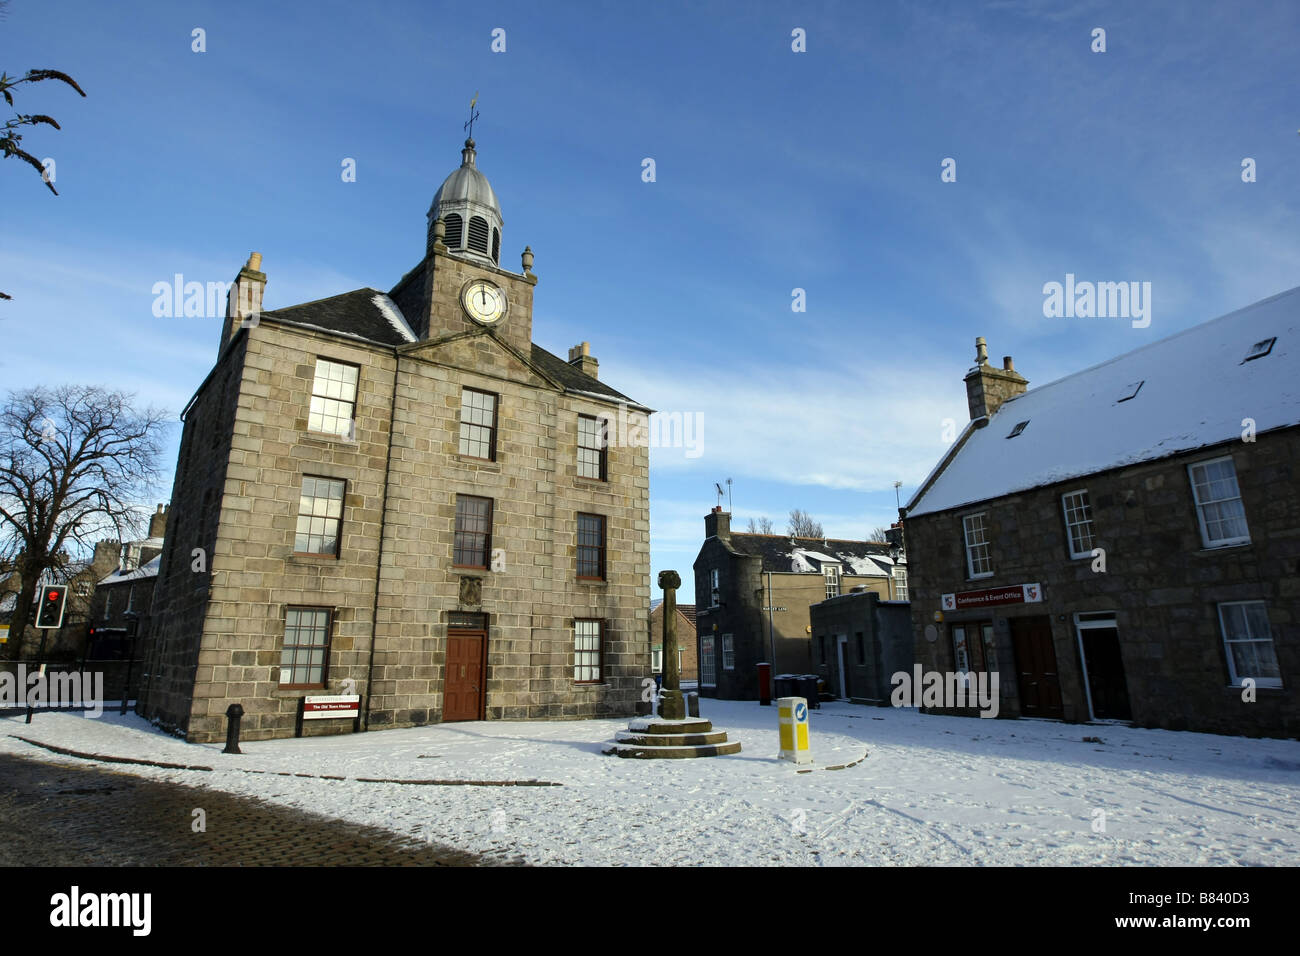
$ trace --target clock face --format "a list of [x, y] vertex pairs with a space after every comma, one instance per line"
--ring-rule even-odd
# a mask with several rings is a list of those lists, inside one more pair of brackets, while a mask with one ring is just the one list
[[499, 286], [485, 279], [476, 279], [466, 284], [461, 293], [462, 305], [469, 317], [480, 324], [491, 326], [499, 324], [507, 312], [508, 304], [504, 291]]

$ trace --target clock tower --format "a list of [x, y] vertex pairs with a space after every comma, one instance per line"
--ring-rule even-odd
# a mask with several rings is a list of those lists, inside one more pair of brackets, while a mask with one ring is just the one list
[[426, 256], [422, 263], [399, 283], [392, 292], [421, 339], [436, 341], [465, 334], [489, 333], [527, 358], [531, 350], [532, 297], [537, 278], [531, 271], [533, 255], [527, 247], [521, 256], [522, 273], [500, 267], [503, 221], [499, 202], [486, 176], [476, 166], [476, 143], [471, 137], [464, 142], [461, 165], [446, 178], [435, 195], [427, 215]]

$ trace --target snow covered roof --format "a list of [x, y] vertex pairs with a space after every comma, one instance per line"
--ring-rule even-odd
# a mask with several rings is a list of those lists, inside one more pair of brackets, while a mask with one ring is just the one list
[[365, 288], [322, 299], [264, 312], [261, 318], [389, 346], [397, 346], [415, 342], [416, 338], [398, 307], [385, 293], [372, 288]]
[[[1258, 432], [1300, 425], [1300, 288], [1293, 289], [1014, 397], [996, 410], [984, 428], [970, 428], [964, 442], [907, 506], [908, 517], [934, 513], [1139, 462], [1151, 460], [1240, 438], [1249, 418]], [[1262, 355], [1247, 360], [1248, 353], [1258, 345]], [[1015, 438], [1008, 437], [1021, 422], [1027, 423]]]
[[156, 577], [159, 571], [161, 555], [159, 555], [134, 570], [126, 571], [118, 570], [108, 575], [99, 582], [99, 586]]
[[870, 576], [887, 576], [892, 562], [887, 543], [833, 539], [791, 538], [784, 536], [732, 532], [729, 537], [730, 547], [737, 552], [762, 556], [762, 571], [805, 573], [821, 573], [824, 564], [841, 564], [844, 574]]

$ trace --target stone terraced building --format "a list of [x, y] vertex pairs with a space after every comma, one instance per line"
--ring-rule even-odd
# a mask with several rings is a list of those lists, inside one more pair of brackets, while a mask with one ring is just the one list
[[924, 671], [999, 675], [999, 714], [1080, 722], [1102, 721], [1227, 734], [1300, 737], [1300, 327], [1300, 289], [1294, 289], [1031, 390], [1008, 356], [1000, 368], [990, 364], [983, 338], [965, 382], [971, 421], [905, 509], [916, 660]]
[[[426, 256], [387, 293], [370, 288], [262, 313], [265, 279], [257, 253], [239, 273], [230, 296], [216, 364], [188, 405], [153, 611], [154, 634], [141, 713], [196, 742], [222, 739], [229, 705], [242, 705], [244, 739], [292, 736], [303, 697], [354, 692], [363, 698], [361, 725], [371, 729], [475, 719], [570, 718], [633, 714], [651, 664], [647, 634], [650, 593], [648, 443], [619, 443], [621, 421], [643, 422], [650, 411], [603, 382], [585, 342], [562, 359], [532, 342], [533, 254], [525, 248], [520, 273], [500, 266], [502, 212], [470, 140], [429, 210]], [[308, 734], [351, 732], [352, 720], [305, 721]]]

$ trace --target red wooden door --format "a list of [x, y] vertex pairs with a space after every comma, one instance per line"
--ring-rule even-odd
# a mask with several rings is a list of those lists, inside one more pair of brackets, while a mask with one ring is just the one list
[[1028, 717], [1064, 718], [1057, 664], [1049, 617], [1044, 617], [1011, 618], [1011, 634], [1015, 656], [1022, 715]]
[[487, 636], [482, 632], [448, 631], [445, 667], [443, 721], [482, 720], [484, 698], [483, 659]]

